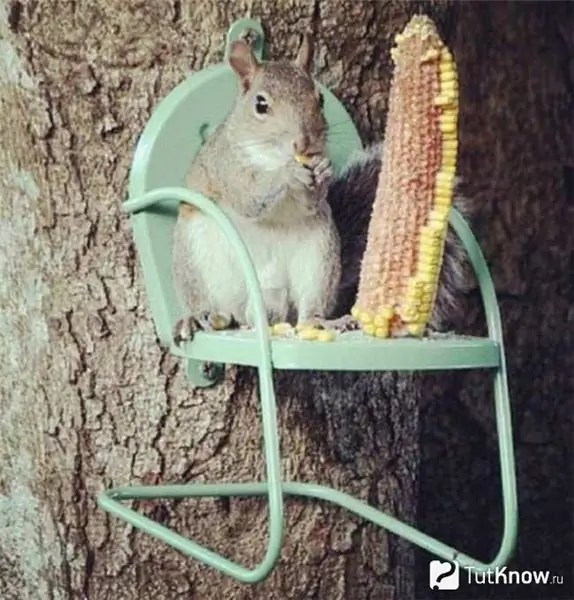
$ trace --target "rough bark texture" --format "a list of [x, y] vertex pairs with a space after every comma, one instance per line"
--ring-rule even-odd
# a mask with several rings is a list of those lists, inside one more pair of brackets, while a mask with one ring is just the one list
[[[252, 373], [231, 371], [225, 383], [214, 390], [191, 393], [180, 363], [157, 348], [127, 218], [120, 212], [135, 142], [154, 106], [191, 70], [221, 59], [228, 24], [251, 10], [267, 26], [272, 56], [293, 55], [303, 26], [312, 22], [320, 42], [319, 67], [326, 81], [352, 106], [364, 131], [372, 110], [376, 129], [381, 129], [388, 77], [387, 60], [390, 37], [381, 38], [380, 31], [394, 32], [418, 5], [290, 1], [230, 2], [109, 1], [43, 2], [1, 2], [3, 25], [0, 131], [2, 138], [2, 336], [4, 340], [1, 449], [0, 596], [7, 599], [68, 598], [199, 598], [399, 598], [414, 597], [413, 549], [329, 507], [311, 502], [290, 502], [287, 517], [288, 534], [280, 566], [262, 586], [244, 586], [201, 566], [97, 509], [94, 498], [103, 487], [147, 481], [249, 480], [262, 477], [257, 397]], [[414, 523], [418, 394], [411, 377], [323, 377], [286, 375], [279, 381], [285, 477], [331, 483]], [[141, 507], [154, 517], [246, 564], [262, 559], [266, 533], [266, 512], [262, 501], [191, 502]], [[352, 393], [362, 407], [349, 413], [345, 403]], [[311, 437], [309, 423], [323, 434]]]
[[[574, 205], [574, 4], [570, 2], [457, 2], [451, 15], [453, 27], [446, 32], [458, 61], [461, 84], [461, 174], [476, 211], [474, 228], [493, 272], [503, 319], [515, 429], [520, 519], [518, 548], [510, 569], [547, 569], [565, 579], [563, 585], [531, 586], [480, 585], [473, 588], [462, 584], [459, 592], [445, 592], [445, 598], [574, 599], [573, 447], [574, 379], [573, 311]], [[465, 375], [428, 377], [429, 386], [421, 402], [421, 462], [418, 524], [428, 532], [443, 536], [450, 544], [485, 560], [494, 557], [501, 533], [500, 490], [497, 447], [491, 391], [481, 373]], [[484, 332], [484, 319], [476, 289], [469, 290], [464, 327], [469, 331]], [[435, 598], [428, 588], [428, 556], [417, 556], [417, 598]]]
[[[221, 59], [227, 25], [250, 10], [266, 25], [272, 57], [294, 53], [300, 28], [311, 21], [319, 38], [319, 77], [344, 100], [366, 141], [379, 138], [383, 126], [390, 73], [387, 58], [391, 37], [422, 4], [317, 0], [147, 2], [110, 0], [63, 2], [40, 0], [32, 2], [0, 2], [0, 174], [0, 293], [2, 352], [0, 363], [0, 597], [8, 599], [81, 598], [316, 599], [414, 598], [411, 548], [320, 503], [289, 501], [287, 541], [280, 565], [267, 582], [254, 588], [236, 584], [134, 531], [96, 508], [95, 497], [104, 486], [154, 480], [245, 480], [262, 476], [257, 401], [252, 373], [231, 371], [225, 384], [212, 391], [191, 392], [178, 362], [157, 347], [128, 224], [120, 209], [135, 141], [155, 104], [191, 70]], [[493, 586], [460, 590], [459, 598], [572, 598], [572, 587], [572, 297], [570, 275], [572, 260], [572, 24], [570, 3], [482, 3], [427, 4], [460, 63], [462, 95], [462, 172], [479, 213], [477, 233], [494, 271], [505, 323], [517, 437], [522, 527], [516, 565], [565, 575], [561, 589]], [[499, 534], [497, 457], [490, 396], [482, 375], [426, 377], [279, 376], [285, 476], [332, 483], [415, 523], [418, 409], [422, 386], [422, 485], [417, 525], [470, 553], [490, 558]], [[262, 557], [267, 515], [262, 501], [205, 501], [142, 507], [149, 514], [250, 565]], [[482, 332], [482, 315], [475, 290], [469, 289], [465, 327]], [[420, 555], [417, 598], [426, 598], [428, 556]]]

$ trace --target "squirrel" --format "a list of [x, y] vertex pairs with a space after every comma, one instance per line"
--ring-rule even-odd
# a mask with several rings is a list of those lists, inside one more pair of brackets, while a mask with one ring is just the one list
[[[242, 235], [255, 265], [269, 322], [311, 322], [316, 326], [346, 331], [359, 325], [349, 314], [358, 288], [362, 258], [366, 245], [368, 228], [381, 168], [381, 145], [376, 143], [352, 156], [343, 172], [335, 177], [325, 152], [327, 125], [322, 111], [323, 99], [312, 78], [313, 46], [311, 35], [305, 34], [295, 61], [258, 62], [247, 41], [235, 41], [231, 47], [229, 62], [238, 79], [238, 95], [228, 116], [206, 141], [188, 171], [186, 182], [189, 187], [218, 203]], [[238, 274], [240, 270], [233, 252], [216, 224], [194, 207], [182, 203], [179, 208], [173, 243], [173, 278], [179, 299], [190, 312], [175, 325], [174, 340], [176, 344], [192, 339], [197, 330], [220, 330], [240, 326], [252, 327], [254, 323], [246, 284]], [[463, 275], [464, 254], [450, 230], [446, 242], [440, 285], [431, 326], [435, 326], [450, 318]], [[455, 207], [464, 209], [464, 202], [455, 194]]]
[[[235, 41], [230, 48], [229, 63], [237, 77], [238, 91], [235, 102], [226, 118], [205, 142], [187, 173], [186, 184], [218, 204], [231, 220], [245, 241], [257, 273], [269, 322], [323, 320], [334, 310], [340, 278], [340, 238], [326, 198], [333, 173], [326, 151], [327, 124], [323, 112], [323, 96], [312, 78], [313, 46], [310, 34], [305, 34], [295, 61], [258, 62], [249, 43], [243, 40]], [[216, 224], [198, 210], [184, 203], [179, 206], [173, 241], [173, 277], [179, 299], [189, 311], [188, 316], [177, 323], [174, 335], [176, 343], [191, 339], [195, 331], [226, 329], [236, 325], [252, 327], [255, 323], [246, 283], [238, 275], [240, 269], [232, 249]]]

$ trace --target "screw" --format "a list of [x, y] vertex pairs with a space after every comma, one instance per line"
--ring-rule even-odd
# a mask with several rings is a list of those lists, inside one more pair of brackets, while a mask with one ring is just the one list
[[254, 47], [259, 37], [258, 33], [255, 29], [251, 28], [247, 28], [241, 33], [240, 38], [252, 47]]

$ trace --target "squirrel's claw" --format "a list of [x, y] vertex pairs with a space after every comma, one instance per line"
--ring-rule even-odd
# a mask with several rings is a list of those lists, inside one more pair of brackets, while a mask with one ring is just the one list
[[191, 341], [197, 331], [219, 331], [231, 328], [235, 325], [235, 321], [232, 315], [220, 313], [214, 313], [206, 311], [195, 316], [188, 316], [178, 321], [175, 326], [173, 335], [175, 345], [179, 346], [184, 342]]
[[330, 181], [333, 175], [332, 165], [330, 159], [326, 156], [314, 156], [311, 160], [309, 167], [313, 173], [315, 181], [315, 186], [320, 188]]
[[192, 340], [195, 334], [200, 328], [196, 319], [192, 316], [188, 316], [177, 321], [176, 325], [175, 325], [173, 334], [174, 344], [179, 347], [184, 342]]

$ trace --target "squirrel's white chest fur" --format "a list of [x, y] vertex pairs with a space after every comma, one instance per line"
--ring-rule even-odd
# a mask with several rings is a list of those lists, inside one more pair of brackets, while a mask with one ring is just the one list
[[[330, 233], [323, 223], [282, 228], [278, 227], [269, 228], [255, 222], [232, 216], [235, 225], [246, 244], [257, 272], [268, 316], [275, 320], [286, 321], [290, 307], [294, 307], [300, 319], [305, 319], [324, 308], [316, 305], [317, 291], [324, 276], [324, 257], [330, 246]], [[186, 249], [186, 261], [195, 274], [197, 290], [201, 290], [200, 296], [193, 299], [200, 304], [193, 309], [232, 314], [240, 323], [254, 325], [253, 317], [250, 306], [248, 290], [237, 259], [222, 231], [211, 219], [203, 215], [197, 215], [191, 219], [179, 220], [174, 234], [179, 237], [178, 243]]]

